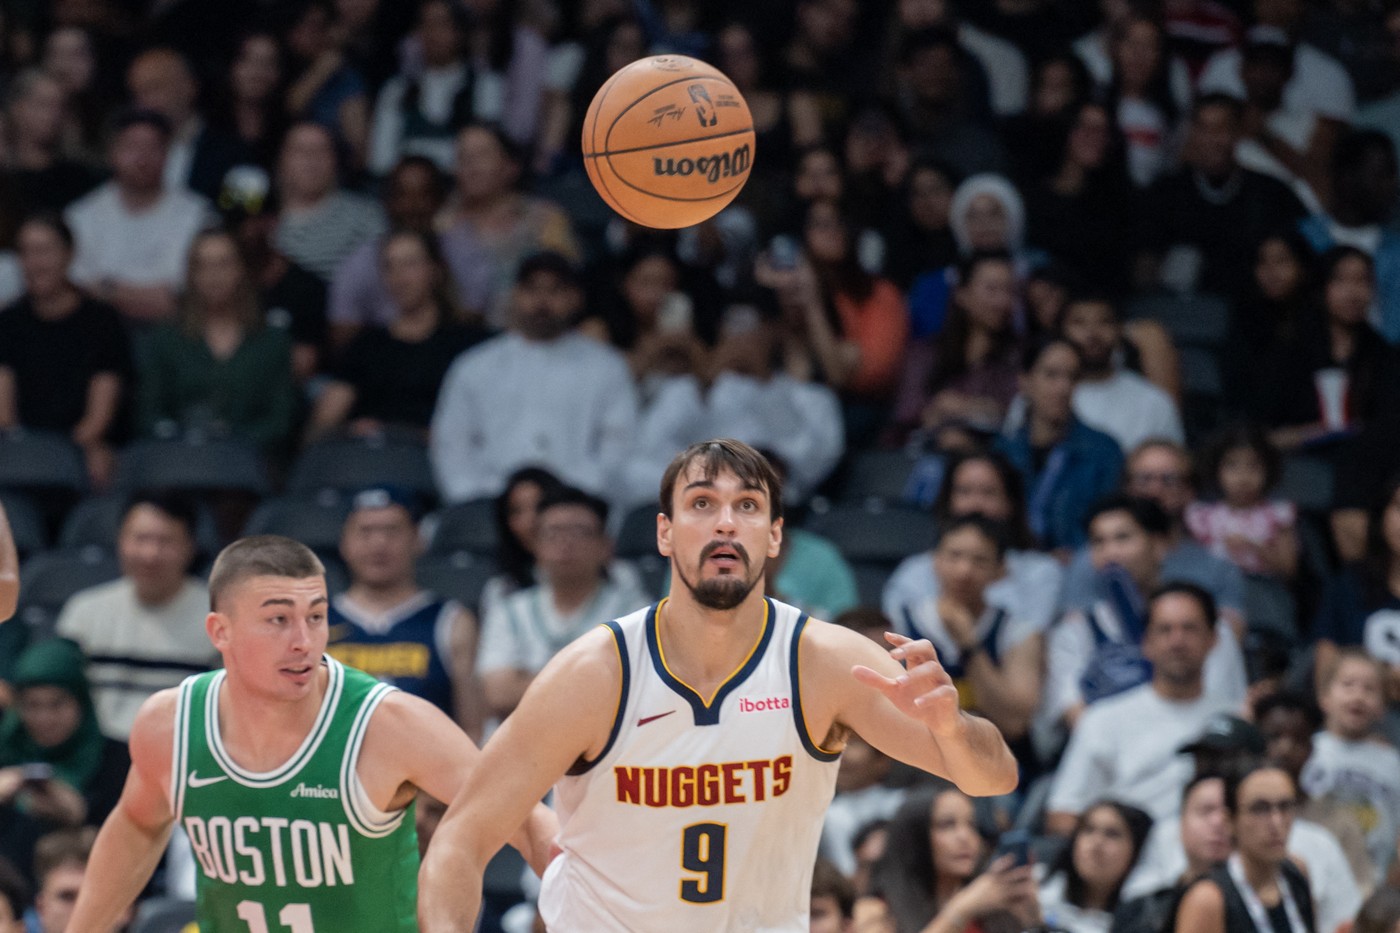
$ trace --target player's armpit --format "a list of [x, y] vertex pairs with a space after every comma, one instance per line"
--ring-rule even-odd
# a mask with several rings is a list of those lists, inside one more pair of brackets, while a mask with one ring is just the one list
[[619, 695], [622, 668], [610, 631], [600, 628], [581, 637], [554, 658], [537, 677], [514, 712], [493, 735], [435, 833], [420, 874], [419, 922], [423, 931], [454, 931], [471, 927], [479, 908], [481, 875], [487, 861], [513, 835], [554, 782], [578, 762], [598, 755], [606, 746], [616, 713], [616, 702], [605, 699]]
[[803, 704], [809, 730], [821, 736], [833, 726], [846, 726], [889, 756], [955, 782], [964, 792], [976, 796], [999, 795], [1016, 788], [1017, 764], [1000, 733], [991, 723], [958, 709], [955, 689], [925, 643], [911, 643], [896, 653], [912, 653], [908, 672], [890, 654], [862, 636], [834, 625], [812, 622], [804, 632], [800, 652]]

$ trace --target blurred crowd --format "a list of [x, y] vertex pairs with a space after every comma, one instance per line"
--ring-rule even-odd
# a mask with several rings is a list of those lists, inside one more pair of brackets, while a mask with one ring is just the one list
[[[999, 725], [1022, 765], [1018, 793], [988, 801], [927, 784], [851, 736], [813, 890], [812, 931], [1288, 931], [1396, 933], [1400, 911], [1400, 14], [1393, 0], [429, 0], [55, 0], [0, 8], [0, 502], [17, 547], [0, 546], [0, 585], [20, 567], [19, 617], [0, 630], [0, 929], [62, 933], [96, 826], [119, 795], [132, 716], [145, 697], [216, 661], [203, 630], [208, 559], [236, 534], [279, 530], [302, 538], [327, 559], [333, 596], [331, 653], [435, 701], [479, 741], [513, 708], [537, 671], [578, 633], [663, 595], [669, 580], [653, 546], [657, 483], [672, 454], [693, 441], [728, 435], [761, 447], [785, 475], [788, 520], [769, 592], [844, 626], [930, 638], [970, 707]], [[751, 177], [735, 203], [707, 222], [677, 232], [639, 228], [609, 211], [588, 185], [578, 141], [589, 100], [614, 70], [660, 52], [698, 56], [725, 71], [750, 104], [757, 141]], [[178, 838], [131, 930], [176, 929], [196, 871]], [[486, 929], [529, 929], [531, 884], [505, 855], [488, 876]], [[440, 809], [422, 802], [423, 843]]]

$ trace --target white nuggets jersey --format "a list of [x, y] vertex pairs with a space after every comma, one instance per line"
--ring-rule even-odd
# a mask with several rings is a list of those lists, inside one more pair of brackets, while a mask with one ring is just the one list
[[609, 743], [596, 760], [578, 763], [555, 787], [562, 854], [551, 863], [543, 879], [539, 908], [551, 933], [592, 933], [627, 930], [635, 933], [808, 931], [811, 876], [825, 813], [834, 793], [839, 754], [823, 750], [806, 730], [798, 688], [798, 643], [809, 617], [790, 606], [766, 599], [763, 632], [748, 659], [706, 700], [668, 671], [658, 635], [658, 604], [609, 624], [621, 659], [621, 693]]

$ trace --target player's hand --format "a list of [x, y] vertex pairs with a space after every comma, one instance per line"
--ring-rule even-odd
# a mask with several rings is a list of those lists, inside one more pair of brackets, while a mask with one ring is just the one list
[[927, 639], [913, 640], [897, 633], [887, 632], [885, 638], [893, 647], [889, 656], [905, 663], [906, 671], [893, 679], [863, 665], [853, 666], [852, 673], [857, 680], [883, 693], [901, 712], [923, 723], [934, 736], [954, 735], [963, 725], [956, 686], [938, 659], [936, 651]]

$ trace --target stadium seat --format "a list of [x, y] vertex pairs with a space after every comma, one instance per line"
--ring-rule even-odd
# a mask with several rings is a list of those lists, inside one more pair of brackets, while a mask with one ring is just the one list
[[632, 560], [651, 557], [659, 557], [657, 547], [656, 517], [658, 513], [658, 507], [654, 504], [647, 504], [630, 509], [623, 518], [614, 543], [616, 557]]
[[120, 568], [114, 556], [107, 550], [96, 547], [86, 547], [81, 549], [48, 551], [36, 554], [22, 564], [20, 601], [17, 617], [30, 627], [35, 640], [50, 636], [64, 603], [77, 592], [120, 577]]
[[42, 513], [30, 497], [22, 493], [0, 491], [0, 505], [3, 505], [17, 551], [22, 558], [42, 550], [48, 545], [48, 537]]
[[288, 494], [308, 496], [326, 489], [351, 492], [378, 484], [392, 484], [413, 491], [427, 504], [437, 501], [437, 493], [426, 446], [405, 440], [378, 437], [368, 439], [336, 438], [320, 442], [306, 449], [293, 464], [287, 487]]
[[903, 501], [905, 490], [916, 460], [902, 450], [861, 450], [853, 453], [841, 473], [838, 497], [839, 501], [854, 503], [872, 500], [893, 504]]
[[[123, 493], [83, 499], [69, 513], [60, 532], [58, 544], [61, 548], [72, 549], [94, 546], [115, 552], [122, 517], [129, 498]], [[221, 546], [213, 518], [206, 506], [199, 504], [197, 514], [195, 534], [197, 547], [202, 554], [215, 555]]]
[[134, 443], [124, 450], [119, 457], [114, 486], [119, 489], [165, 488], [194, 491], [217, 490], [236, 490], [262, 495], [269, 489], [265, 465], [256, 449], [242, 441], [223, 439], [202, 441], [176, 440], [147, 440]]
[[918, 510], [885, 506], [878, 503], [868, 502], [864, 504], [834, 504], [824, 511], [813, 510], [803, 527], [825, 537], [834, 543], [848, 561], [855, 563], [881, 563], [893, 566], [906, 557], [930, 548], [934, 540], [934, 528], [930, 514]]
[[463, 551], [493, 559], [497, 549], [497, 538], [495, 514], [495, 500], [491, 498], [480, 498], [452, 505], [438, 512], [433, 518], [435, 526], [431, 536], [430, 552], [436, 554], [449, 554]]
[[1303, 455], [1295, 455], [1286, 458], [1278, 487], [1274, 492], [1274, 496], [1293, 502], [1300, 511], [1326, 513], [1332, 509], [1335, 474], [1332, 464], [1318, 457]]
[[881, 607], [883, 591], [893, 571], [895, 565], [885, 562], [852, 561], [851, 567], [856, 583], [860, 606], [875, 608]]
[[1208, 293], [1182, 293], [1163, 290], [1137, 297], [1130, 301], [1125, 309], [1125, 320], [1150, 319], [1163, 324], [1178, 345], [1222, 347], [1229, 336], [1231, 317], [1230, 305], [1223, 297]]
[[306, 498], [296, 497], [274, 498], [263, 501], [253, 513], [243, 531], [244, 535], [278, 534], [300, 541], [319, 554], [334, 554], [338, 551], [342, 528], [349, 513], [349, 501], [334, 491], [324, 491], [314, 497]]
[[0, 433], [0, 488], [24, 490], [61, 490], [80, 494], [88, 488], [87, 472], [82, 453], [67, 436], [53, 432], [14, 430]]
[[473, 612], [477, 611], [482, 593], [488, 580], [497, 572], [494, 561], [479, 554], [464, 550], [446, 554], [432, 553], [419, 560], [417, 567], [417, 577], [420, 585], [445, 597], [456, 599]]
[[1245, 575], [1245, 615], [1249, 631], [1260, 633], [1291, 646], [1297, 644], [1299, 639], [1296, 602], [1288, 588], [1277, 580], [1257, 575]]

